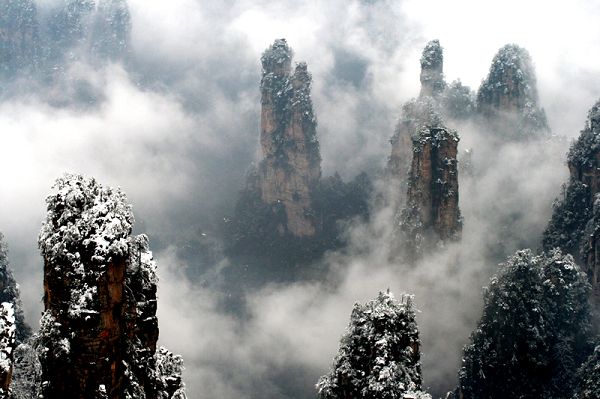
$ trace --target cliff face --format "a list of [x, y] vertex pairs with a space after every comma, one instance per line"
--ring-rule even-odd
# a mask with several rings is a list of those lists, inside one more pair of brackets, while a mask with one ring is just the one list
[[527, 50], [514, 44], [510, 44], [501, 48], [493, 59], [488, 76], [482, 83], [477, 94], [477, 110], [489, 123], [493, 124], [492, 129], [503, 136], [514, 139], [524, 139], [550, 132], [544, 110], [539, 108], [539, 101], [535, 71], [531, 58]]
[[291, 233], [295, 237], [314, 236], [320, 227], [313, 211], [311, 193], [321, 175], [319, 145], [316, 135], [316, 120], [314, 116], [310, 94], [311, 78], [304, 63], [298, 64], [291, 75], [291, 64], [293, 53], [284, 40], [276, 40], [262, 56], [263, 75], [261, 84], [262, 104], [260, 141], [263, 152], [263, 159], [259, 165], [260, 183], [263, 201], [268, 204], [281, 203], [285, 209], [286, 221], [278, 226], [279, 234]]
[[[48, 215], [40, 233], [39, 244], [44, 260], [44, 300], [45, 310], [37, 340], [41, 347], [42, 393], [47, 398], [91, 398], [98, 397], [115, 398], [136, 397], [157, 398], [162, 383], [156, 372], [156, 344], [158, 337], [158, 324], [156, 316], [156, 267], [145, 236], [130, 237], [133, 215], [123, 193], [78, 176], [67, 175], [57, 181], [58, 194], [48, 197]], [[165, 397], [176, 397], [173, 392], [164, 392]]]
[[388, 167], [393, 177], [402, 182], [406, 181], [408, 176], [413, 156], [413, 137], [418, 136], [422, 127], [429, 123], [436, 124], [442, 119], [435, 110], [436, 104], [432, 98], [424, 98], [422, 99], [414, 99], [404, 104], [402, 108], [402, 114], [396, 126], [394, 134], [390, 140], [392, 147], [391, 155], [388, 163]]
[[570, 253], [583, 264], [583, 268], [587, 273], [593, 289], [593, 298], [597, 305], [600, 305], [600, 171], [600, 100], [588, 112], [588, 118], [579, 138], [572, 145], [567, 158], [570, 175], [569, 183], [561, 200], [556, 201], [553, 215], [548, 226], [542, 236], [542, 244], [545, 251], [558, 247], [564, 251]]
[[0, 67], [5, 70], [12, 70], [33, 63], [35, 54], [37, 50], [38, 39], [37, 9], [34, 1], [24, 0], [13, 1], [7, 0], [0, 0]]
[[459, 138], [456, 132], [441, 126], [428, 125], [422, 129], [419, 135], [413, 138], [413, 159], [409, 179], [407, 203], [411, 206], [419, 207], [423, 228], [431, 228], [439, 239], [445, 242], [458, 239], [462, 228], [458, 203], [459, 198], [458, 190], [457, 149]]

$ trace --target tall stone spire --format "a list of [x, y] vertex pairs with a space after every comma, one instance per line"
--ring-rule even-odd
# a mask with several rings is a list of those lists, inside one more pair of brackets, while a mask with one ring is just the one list
[[284, 205], [286, 219], [279, 222], [278, 229], [281, 234], [291, 233], [295, 237], [312, 236], [321, 228], [313, 212], [311, 192], [321, 176], [319, 144], [316, 134], [316, 119], [313, 112], [310, 94], [311, 77], [305, 63], [298, 63], [292, 75], [291, 68], [293, 52], [284, 39], [278, 39], [264, 52], [261, 58], [263, 71], [261, 84], [262, 104], [260, 141], [263, 153], [263, 159], [259, 166], [262, 200], [268, 204]]
[[78, 175], [66, 175], [57, 181], [58, 193], [47, 198], [48, 212], [39, 237], [39, 244], [44, 260], [44, 310], [37, 345], [42, 348], [40, 359], [42, 367], [42, 393], [45, 398], [99, 398], [124, 399], [128, 397], [163, 398], [185, 398], [176, 393], [182, 382], [172, 375], [173, 385], [168, 387], [157, 365], [160, 354], [157, 350], [158, 328], [156, 309], [157, 276], [156, 267], [145, 236], [130, 236], [134, 220], [131, 208], [122, 192], [100, 184], [93, 179], [87, 180]]
[[433, 40], [428, 43], [424, 49], [420, 60], [421, 68], [420, 80], [421, 84], [421, 89], [420, 96], [436, 96], [442, 92], [446, 86], [443, 73], [443, 49], [438, 40]]

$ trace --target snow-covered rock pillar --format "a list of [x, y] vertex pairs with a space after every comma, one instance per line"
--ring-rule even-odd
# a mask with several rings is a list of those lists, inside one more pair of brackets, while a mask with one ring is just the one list
[[156, 318], [156, 266], [149, 251], [146, 236], [131, 237], [133, 214], [122, 192], [76, 175], [66, 175], [57, 181], [58, 193], [47, 198], [48, 209], [47, 218], [40, 232], [39, 244], [44, 260], [44, 297], [45, 311], [38, 336], [38, 344], [42, 349], [41, 360], [44, 398], [112, 398], [143, 397], [149, 399], [157, 397], [154, 378], [155, 370], [154, 354], [158, 337], [158, 324]]

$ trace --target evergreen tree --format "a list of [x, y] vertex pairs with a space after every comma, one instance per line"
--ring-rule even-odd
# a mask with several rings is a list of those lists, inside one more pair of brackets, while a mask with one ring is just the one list
[[457, 397], [466, 398], [571, 398], [576, 389], [578, 369], [591, 351], [591, 310], [588, 297], [590, 289], [587, 277], [574, 262], [570, 255], [563, 255], [559, 250], [534, 257], [528, 249], [516, 253], [507, 263], [498, 276], [494, 277], [485, 293], [485, 304], [483, 315], [464, 350], [463, 365], [459, 373], [460, 382], [456, 392]]
[[333, 399], [352, 398], [376, 399], [401, 398], [430, 398], [430, 395], [420, 391], [422, 381], [419, 346], [420, 342], [411, 296], [404, 295], [397, 301], [388, 289], [388, 293], [380, 292], [379, 296], [364, 305], [355, 304], [347, 330], [341, 340], [341, 345], [330, 372], [319, 379], [317, 386], [321, 398]]

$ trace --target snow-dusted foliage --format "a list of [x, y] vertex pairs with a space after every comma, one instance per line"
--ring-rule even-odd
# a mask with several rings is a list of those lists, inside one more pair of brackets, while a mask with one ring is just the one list
[[554, 211], [548, 226], [542, 235], [542, 247], [547, 251], [554, 248], [558, 248], [567, 253], [577, 255], [583, 239], [586, 225], [592, 216], [592, 210], [589, 204], [589, 194], [586, 186], [579, 181], [574, 180], [566, 189], [563, 198], [555, 200], [553, 205]]
[[440, 44], [439, 40], [431, 40], [425, 47], [420, 60], [421, 68], [421, 73], [420, 78], [422, 86], [421, 91], [421, 96], [436, 96], [445, 90], [446, 84], [443, 74], [443, 49]]
[[476, 109], [475, 94], [471, 88], [463, 85], [459, 78], [446, 87], [440, 99], [441, 105], [441, 112], [445, 117], [456, 120], [466, 120], [471, 118], [475, 115]]
[[424, 49], [420, 60], [421, 68], [438, 68], [442, 69], [443, 65], [443, 49], [438, 39], [428, 42]]
[[37, 398], [41, 392], [42, 371], [37, 350], [29, 343], [20, 344], [15, 350], [14, 359], [14, 366], [12, 378], [10, 386], [11, 392], [10, 399], [28, 399]]
[[501, 48], [494, 58], [487, 77], [482, 83], [477, 94], [476, 100], [478, 113], [484, 117], [492, 132], [504, 139], [523, 140], [542, 137], [550, 133], [545, 111], [538, 106], [539, 99], [537, 89], [537, 82], [534, 65], [527, 50], [515, 44], [508, 44]]
[[285, 39], [276, 39], [274, 43], [262, 54], [261, 59], [263, 71], [263, 76], [264, 76], [272, 72], [276, 72], [281, 71], [288, 72], [291, 65], [291, 62], [294, 54], [293, 51]]
[[532, 103], [536, 107], [538, 103], [537, 82], [535, 71], [531, 57], [527, 50], [515, 44], [507, 44], [499, 50], [492, 60], [488, 76], [482, 83], [477, 96], [477, 101], [478, 107], [482, 107], [486, 104], [494, 104], [498, 99], [501, 94], [512, 93], [519, 96], [519, 101], [518, 106], [520, 110], [528, 102]]
[[8, 373], [12, 367], [13, 352], [15, 345], [15, 341], [16, 331], [14, 311], [12, 304], [5, 302], [0, 305], [0, 373]]
[[582, 379], [580, 383], [580, 396], [577, 398], [584, 399], [596, 399], [600, 398], [600, 344], [598, 344], [593, 353], [582, 367], [580, 371]]
[[157, 381], [159, 394], [158, 399], [186, 399], [185, 385], [182, 381], [182, 373], [184, 369], [183, 360], [180, 355], [175, 355], [164, 347], [161, 347], [157, 349], [155, 356]]
[[398, 300], [389, 292], [381, 292], [377, 298], [363, 305], [355, 304], [348, 327], [341, 340], [341, 344], [338, 354], [335, 358], [330, 372], [319, 379], [317, 386], [319, 397], [328, 399], [341, 398], [376, 398], [380, 399], [393, 398], [431, 398], [428, 394], [420, 391], [422, 381], [419, 346], [420, 342], [411, 296], [405, 294]]
[[13, 363], [16, 331], [14, 313], [12, 304], [5, 302], [0, 305], [0, 398], [4, 399], [8, 397], [10, 390], [9, 386], [13, 367]]
[[58, 265], [69, 264], [76, 271], [82, 267], [82, 261], [90, 262], [100, 265], [110, 263], [127, 255], [128, 247], [128, 238], [131, 232], [134, 219], [131, 206], [126, 203], [126, 196], [121, 190], [101, 185], [93, 178], [86, 180], [80, 175], [66, 174], [57, 180], [53, 188], [58, 189], [58, 193], [47, 198], [47, 219], [42, 225], [38, 241], [42, 254], [47, 262]]
[[600, 204], [595, 196], [598, 191], [596, 177], [597, 169], [600, 165], [599, 151], [600, 147], [600, 100], [590, 110], [584, 127], [578, 139], [572, 143], [567, 159], [572, 176], [562, 198], [555, 200], [553, 215], [542, 237], [542, 243], [545, 250], [557, 247], [578, 257], [589, 250], [588, 239], [600, 225]]
[[0, 303], [7, 302], [12, 304], [14, 313], [16, 330], [16, 339], [18, 343], [23, 342], [31, 336], [31, 328], [25, 321], [22, 308], [22, 304], [20, 297], [19, 287], [14, 278], [12, 270], [9, 266], [8, 251], [8, 246], [3, 240], [3, 235], [0, 231]]
[[460, 384], [454, 396], [466, 399], [475, 398], [571, 398], [577, 387], [577, 370], [591, 352], [591, 313], [588, 295], [590, 288], [587, 277], [574, 262], [570, 255], [563, 255], [559, 250], [534, 257], [528, 249], [516, 253], [507, 263], [499, 274], [491, 280], [490, 286], [485, 290], [485, 306], [483, 315], [464, 350], [463, 365], [459, 373]]
[[585, 125], [579, 137], [571, 146], [568, 156], [568, 162], [578, 168], [586, 166], [593, 167], [597, 167], [597, 154], [600, 147], [600, 101], [599, 99], [589, 111]]

